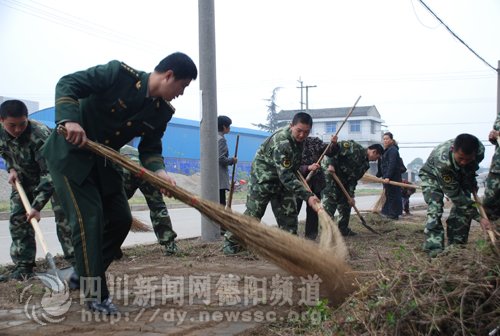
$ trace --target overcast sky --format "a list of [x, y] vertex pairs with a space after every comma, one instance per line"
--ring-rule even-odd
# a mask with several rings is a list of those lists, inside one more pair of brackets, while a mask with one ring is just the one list
[[[215, 0], [218, 101], [218, 114], [232, 117], [233, 126], [255, 128], [252, 124], [264, 122], [267, 115], [266, 101], [275, 87], [281, 87], [276, 100], [280, 109], [300, 109], [299, 77], [305, 85], [317, 86], [309, 90], [309, 108], [350, 107], [360, 95], [359, 105], [376, 105], [387, 127], [401, 144], [401, 154], [407, 163], [416, 157], [426, 159], [432, 147], [463, 132], [472, 133], [482, 140], [486, 139], [496, 117], [497, 103], [497, 72], [475, 56], [443, 27], [422, 5], [419, 0], [292, 0]], [[118, 59], [140, 70], [151, 71], [164, 56], [176, 51], [187, 52], [199, 65], [198, 34], [198, 0], [87, 1], [57, 0], [0, 0], [0, 95], [39, 101], [41, 108], [54, 106], [54, 88], [59, 78], [65, 74]], [[465, 42], [495, 69], [500, 58], [500, 0], [423, 0]], [[177, 108], [176, 117], [200, 120], [199, 82], [195, 81], [173, 104]], [[482, 166], [488, 167], [493, 152], [493, 147], [489, 145]], [[427, 148], [408, 148], [413, 145]]]

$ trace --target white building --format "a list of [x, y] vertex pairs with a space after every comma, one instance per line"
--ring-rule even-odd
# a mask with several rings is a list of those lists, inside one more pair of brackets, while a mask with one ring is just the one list
[[[353, 112], [338, 134], [339, 140], [354, 140], [362, 145], [366, 147], [375, 143], [381, 143], [382, 135], [381, 125], [383, 121], [376, 107], [374, 106], [360, 106], [355, 108]], [[310, 109], [307, 112], [313, 117], [313, 127], [310, 136], [315, 136], [320, 138], [327, 143], [332, 135], [336, 133], [338, 128], [340, 128], [351, 107], [342, 107], [340, 108]], [[277, 118], [280, 121], [291, 121], [293, 117], [296, 113], [301, 112], [301, 110], [283, 110], [278, 113]]]

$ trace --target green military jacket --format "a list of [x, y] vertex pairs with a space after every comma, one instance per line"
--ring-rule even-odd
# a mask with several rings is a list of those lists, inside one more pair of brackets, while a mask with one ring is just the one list
[[[84, 129], [89, 139], [117, 150], [135, 137], [142, 137], [139, 146], [140, 160], [147, 169], [155, 171], [165, 168], [162, 155], [162, 136], [175, 110], [169, 103], [161, 98], [148, 97], [148, 73], [136, 71], [123, 63], [115, 60], [103, 65], [97, 66], [62, 77], [56, 87], [55, 121], [59, 124], [68, 121], [78, 122]], [[53, 132], [43, 149], [43, 154], [46, 158], [50, 168], [55, 169], [77, 183], [82, 183], [92, 170], [99, 158], [85, 149], [81, 149], [67, 142], [64, 137]], [[96, 165], [104, 191], [115, 191], [121, 178], [110, 165]]]
[[[353, 195], [358, 181], [370, 167], [366, 148], [352, 140], [338, 142], [336, 146], [333, 146], [333, 153], [331, 157], [325, 156], [322, 162], [322, 165], [326, 172], [329, 165], [332, 165], [335, 169], [336, 174], [343, 183], [345, 188]], [[336, 183], [333, 177], [330, 173], [326, 173], [326, 181], [328, 186]]]
[[41, 154], [41, 148], [50, 134], [49, 128], [42, 123], [32, 120], [28, 120], [28, 124], [26, 129], [17, 139], [8, 134], [0, 124], [0, 154], [5, 161], [7, 170], [13, 169], [17, 172], [19, 180], [25, 189], [32, 190], [33, 199], [31, 207], [39, 211], [44, 207], [52, 195], [54, 190], [51, 177], [49, 174], [45, 161]]
[[[437, 146], [431, 153], [429, 157], [420, 171], [419, 175], [422, 179], [427, 178], [436, 181], [441, 186], [442, 190], [451, 200], [457, 206], [473, 207], [473, 202], [469, 194], [477, 187], [476, 176], [476, 172], [479, 168], [479, 164], [484, 158], [484, 146], [479, 142], [479, 150], [476, 156], [476, 160], [464, 167], [460, 167], [456, 162], [453, 155], [453, 148], [454, 138]], [[476, 210], [475, 219], [480, 219], [479, 215]]]
[[298, 196], [302, 199], [307, 201], [310, 196], [314, 196], [314, 193], [308, 191], [296, 175], [300, 166], [303, 148], [303, 144], [295, 141], [292, 136], [290, 126], [288, 126], [279, 130], [269, 137], [259, 148], [252, 163], [251, 182], [253, 184], [265, 185], [272, 192], [280, 190], [282, 187]]

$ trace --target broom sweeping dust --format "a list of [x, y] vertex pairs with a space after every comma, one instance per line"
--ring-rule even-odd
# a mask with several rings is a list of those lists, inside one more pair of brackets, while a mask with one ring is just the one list
[[[257, 219], [227, 210], [220, 204], [205, 200], [177, 186], [173, 186], [166, 181], [110, 148], [104, 146], [88, 140], [83, 147], [109, 160], [134, 173], [138, 177], [168, 192], [171, 196], [196, 209], [205, 216], [217, 223], [225, 229], [231, 231], [244, 244], [256, 253], [294, 275], [307, 277], [317, 275], [322, 279], [321, 288], [327, 296], [330, 303], [339, 304], [356, 289], [355, 280], [352, 270], [345, 261], [345, 251], [342, 256], [341, 245], [346, 251], [345, 244], [337, 243], [335, 235], [329, 234], [339, 247], [333, 248], [320, 248], [313, 242], [303, 239], [274, 227], [261, 224]], [[327, 220], [325, 211], [319, 211], [322, 221]], [[62, 126], [58, 126], [58, 133], [66, 134], [66, 130]], [[323, 245], [327, 244], [325, 239]]]

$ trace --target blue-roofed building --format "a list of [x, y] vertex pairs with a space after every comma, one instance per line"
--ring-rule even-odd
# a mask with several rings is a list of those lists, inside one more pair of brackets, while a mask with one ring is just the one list
[[[173, 117], [168, 124], [167, 129], [163, 138], [163, 155], [166, 165], [167, 171], [189, 175], [200, 172], [200, 122], [198, 121]], [[238, 154], [237, 174], [238, 178], [246, 178], [250, 170], [251, 163], [257, 150], [260, 145], [269, 135], [267, 132], [245, 128], [233, 127], [232, 125], [230, 134], [225, 135], [228, 145], [230, 157], [234, 155], [236, 140], [236, 135], [240, 135]], [[30, 114], [28, 118], [40, 121], [51, 128], [55, 127], [54, 119], [55, 107], [50, 107]], [[138, 138], [133, 140], [132, 145], [137, 147], [139, 140]], [[3, 168], [5, 166], [2, 160], [1, 164]]]

